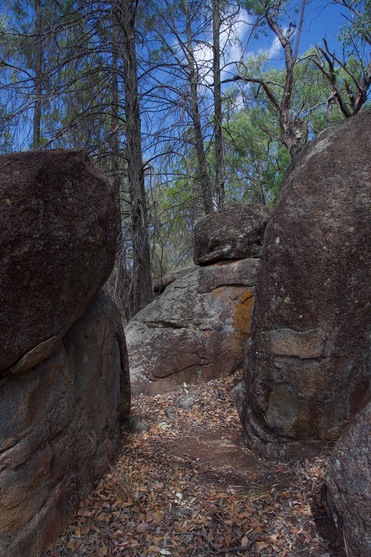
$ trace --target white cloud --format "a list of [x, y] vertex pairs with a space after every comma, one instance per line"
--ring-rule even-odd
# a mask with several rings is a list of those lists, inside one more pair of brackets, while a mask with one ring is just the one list
[[227, 65], [239, 61], [243, 55], [244, 46], [243, 45], [247, 38], [252, 21], [252, 19], [245, 9], [241, 9], [232, 27], [225, 25], [225, 27], [222, 31], [221, 37], [222, 49], [225, 51], [224, 56], [224, 63], [227, 67], [223, 72], [222, 78], [231, 73], [231, 69]]
[[266, 53], [267, 58], [270, 60], [274, 58], [280, 53], [282, 48], [278, 38], [279, 37], [275, 36], [270, 47], [265, 51]]
[[[244, 40], [248, 32], [249, 26], [251, 23], [251, 19], [246, 10], [241, 9], [238, 15], [232, 25], [227, 20], [222, 26], [220, 36], [220, 44], [223, 55], [223, 66], [227, 66], [225, 70], [222, 70], [222, 79], [235, 71], [227, 65], [240, 60], [243, 53], [242, 46]], [[210, 28], [209, 36], [205, 38], [205, 42], [197, 44], [194, 48], [194, 53], [201, 77], [205, 85], [209, 85], [213, 82], [212, 69], [213, 58], [212, 45], [212, 32]]]
[[[250, 51], [245, 54], [245, 58], [255, 57], [261, 55], [268, 61], [276, 61], [284, 59], [284, 51], [280, 42], [277, 36], [274, 36], [270, 45], [266, 48], [260, 47]], [[285, 36], [287, 34], [288, 28], [283, 28], [282, 31]]]
[[[241, 9], [232, 22], [227, 19], [222, 25], [220, 36], [220, 45], [222, 53], [222, 80], [235, 74], [235, 66], [234, 62], [240, 61], [243, 54], [243, 45], [248, 35], [252, 21], [246, 10]], [[212, 39], [212, 29], [210, 25], [209, 31], [203, 38], [203, 40], [193, 44], [193, 53], [201, 80], [201, 87], [206, 87], [211, 85], [213, 81], [213, 74], [212, 70], [213, 62]], [[180, 47], [175, 45], [176, 50], [181, 51]], [[230, 13], [231, 17], [233, 17], [233, 13]]]

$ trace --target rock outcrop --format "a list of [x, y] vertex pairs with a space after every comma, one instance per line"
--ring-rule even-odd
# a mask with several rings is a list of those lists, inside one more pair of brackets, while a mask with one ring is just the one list
[[64, 151], [60, 150], [18, 153], [0, 156], [0, 251], [1, 255], [0, 276], [0, 371], [10, 368], [12, 372], [18, 373], [34, 366], [52, 353], [65, 333], [80, 316], [98, 292], [111, 272], [115, 258], [116, 240], [118, 233], [118, 211], [107, 179], [81, 150]]
[[117, 455], [120, 448], [120, 424], [130, 407], [130, 389], [127, 356], [120, 315], [114, 304], [107, 296], [100, 294], [59, 343], [52, 355], [28, 372], [4, 375], [1, 382], [0, 435], [0, 554], [9, 557], [40, 557], [50, 544], [61, 532], [71, 518], [79, 502], [85, 498]]
[[192, 271], [196, 269], [196, 265], [192, 267], [189, 267], [167, 273], [159, 278], [153, 284], [153, 292], [157, 295], [161, 294], [166, 288], [168, 286], [173, 283], [176, 279], [180, 278], [185, 275], [189, 274]]
[[343, 544], [349, 557], [371, 556], [371, 516], [370, 512], [371, 490], [371, 403], [357, 415], [355, 420], [338, 440], [328, 462], [325, 488], [323, 492], [325, 505], [338, 532], [339, 541]]
[[194, 262], [199, 265], [206, 265], [227, 259], [236, 259], [260, 257], [265, 228], [271, 213], [271, 209], [264, 205], [258, 204], [245, 205], [241, 204], [229, 207], [219, 212], [210, 214], [196, 223], [194, 235]]
[[371, 112], [366, 112], [350, 119], [342, 125], [328, 129], [304, 149], [296, 160], [284, 185], [272, 217], [267, 226], [257, 282], [251, 341], [245, 362], [246, 400], [242, 413], [248, 445], [265, 456], [289, 458], [318, 451], [327, 443], [332, 444], [348, 424], [371, 398], [370, 335], [371, 311], [371, 253], [369, 245], [371, 234]]
[[122, 419], [128, 414], [130, 406], [130, 386], [127, 353], [120, 314], [111, 300], [98, 292], [113, 267], [118, 226], [118, 212], [107, 180], [82, 151], [48, 151], [0, 156], [0, 399], [0, 555], [10, 557], [40, 557], [62, 531], [80, 502], [91, 490], [120, 450]]
[[251, 315], [258, 259], [241, 259], [204, 267], [197, 267], [173, 281], [159, 297], [131, 319], [125, 331], [129, 355], [132, 388], [134, 392], [154, 394], [175, 388], [185, 382], [190, 383], [228, 375], [232, 373], [241, 365], [243, 357], [243, 347], [250, 333]]

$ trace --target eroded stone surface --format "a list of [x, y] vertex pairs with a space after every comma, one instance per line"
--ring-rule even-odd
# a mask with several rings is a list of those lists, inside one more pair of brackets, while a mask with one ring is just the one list
[[83, 312], [97, 293], [111, 272], [115, 257], [116, 240], [118, 232], [118, 213], [108, 180], [83, 152], [78, 150], [66, 151], [59, 150], [18, 153], [0, 156], [0, 353], [0, 371], [13, 367], [13, 372], [19, 372], [35, 365], [51, 353], [50, 338], [56, 344]]
[[242, 413], [248, 444], [266, 456], [286, 457], [314, 452], [335, 441], [352, 418], [371, 399], [370, 341], [371, 305], [371, 252], [368, 244], [371, 233], [371, 113], [364, 113], [326, 132], [305, 148], [294, 164], [267, 227], [258, 277], [251, 343], [245, 360], [246, 400], [245, 409]]
[[182, 269], [176, 270], [168, 273], [156, 280], [153, 285], [153, 290], [156, 295], [160, 294], [171, 284], [177, 279], [187, 274], [195, 268], [189, 267]]
[[228, 375], [235, 371], [242, 363], [244, 344], [250, 333], [251, 319], [256, 270], [258, 261], [254, 259], [245, 259], [232, 262], [204, 267], [199, 267], [176, 280], [168, 286], [162, 295], [135, 316], [126, 327], [126, 336], [128, 347], [132, 387], [134, 391], [152, 394], [171, 389], [185, 382], [190, 383]]
[[39, 557], [63, 530], [81, 500], [88, 494], [117, 455], [120, 448], [120, 425], [130, 406], [130, 389], [127, 356], [120, 314], [108, 297], [100, 295], [70, 330], [48, 358], [28, 371], [16, 374], [3, 374], [0, 383], [0, 554], [9, 557]]
[[265, 205], [259, 204], [241, 205], [232, 206], [218, 212], [210, 214], [196, 223], [194, 237], [194, 263], [201, 265], [207, 265], [214, 262], [229, 259], [251, 258], [260, 256], [264, 233], [267, 222], [271, 214], [271, 209]]
[[338, 531], [339, 539], [343, 544], [349, 557], [355, 557], [371, 555], [371, 516], [370, 512], [371, 492], [371, 403], [357, 415], [355, 420], [339, 439], [329, 460], [326, 479], [326, 497], [325, 504]]

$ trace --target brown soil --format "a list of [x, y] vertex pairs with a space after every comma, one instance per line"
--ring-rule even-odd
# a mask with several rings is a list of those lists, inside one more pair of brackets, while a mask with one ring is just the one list
[[[229, 390], [240, 378], [236, 375], [230, 378], [179, 390], [162, 396], [148, 397], [134, 396], [132, 412], [140, 424], [147, 423], [150, 430], [137, 433], [124, 433], [121, 457], [87, 500], [82, 503], [73, 521], [53, 548], [47, 553], [48, 557], [106, 556], [153, 557], [164, 555], [198, 557], [221, 555], [297, 557], [338, 557], [342, 555], [319, 500], [319, 493], [325, 470], [325, 456], [291, 465], [263, 460], [245, 447], [240, 423]], [[182, 408], [181, 403], [190, 395], [192, 399], [190, 409]]]

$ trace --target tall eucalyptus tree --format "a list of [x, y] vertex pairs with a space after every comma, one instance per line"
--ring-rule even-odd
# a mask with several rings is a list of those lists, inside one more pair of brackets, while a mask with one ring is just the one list
[[224, 159], [225, 157], [223, 139], [223, 122], [222, 99], [221, 76], [221, 43], [220, 38], [222, 23], [221, 8], [221, 4], [220, 0], [212, 0], [212, 30], [213, 34], [212, 43], [213, 65], [213, 84], [214, 106], [214, 121], [215, 143], [215, 189], [217, 193], [217, 205], [219, 209], [223, 208], [225, 196], [224, 186], [225, 178], [225, 170]]
[[[176, 135], [167, 137], [166, 149], [172, 148], [178, 154], [183, 153], [185, 157], [181, 165], [192, 170], [188, 180], [193, 181], [195, 196], [198, 189], [204, 212], [208, 213], [223, 205], [223, 185], [224, 181], [223, 158], [223, 126], [221, 74], [223, 70], [224, 54], [229, 44], [227, 39], [228, 31], [233, 25], [238, 9], [231, 10], [231, 3], [219, 0], [214, 2], [189, 0], [181, 0], [175, 3], [170, 0], [152, 3], [153, 25], [153, 41], [157, 46], [158, 84], [151, 91], [154, 104], [161, 102], [163, 107], [167, 103], [169, 115], [175, 125]], [[192, 168], [189, 168], [188, 162], [192, 162]]]
[[41, 0], [35, 0], [35, 12], [36, 16], [35, 29], [36, 49], [35, 72], [35, 100], [33, 122], [33, 136], [32, 145], [33, 149], [38, 149], [41, 144], [41, 128], [42, 106], [42, 88], [43, 74], [42, 76], [43, 69], [42, 65], [43, 57], [42, 30]]
[[[280, 84], [279, 89], [272, 87], [271, 83], [258, 76], [249, 74], [243, 61], [240, 62], [237, 75], [233, 78], [235, 82], [241, 80], [247, 83], [255, 83], [262, 89], [276, 112], [282, 132], [282, 140], [292, 157], [296, 154], [307, 139], [307, 132], [305, 123], [300, 110], [298, 114], [292, 111], [292, 97], [294, 81], [294, 71], [299, 59], [299, 48], [306, 4], [309, 0], [300, 0], [298, 8], [298, 21], [290, 18], [287, 22], [282, 22], [283, 8], [287, 7], [289, 0], [279, 0], [275, 2], [268, 0], [247, 0], [242, 3], [250, 14], [256, 17], [255, 27], [260, 28], [268, 27], [277, 39], [284, 53], [285, 72], [283, 80]], [[296, 12], [292, 6], [290, 12], [293, 16]]]
[[142, 139], [139, 90], [138, 81], [138, 69], [136, 49], [136, 22], [138, 6], [138, 0], [118, 0], [116, 6], [119, 17], [119, 24], [122, 35], [121, 47], [124, 72], [126, 145], [125, 155], [128, 173], [127, 177], [130, 197], [130, 210], [133, 253], [132, 304], [132, 312], [136, 313], [152, 300], [151, 256], [148, 232], [147, 200], [145, 190], [144, 165], [142, 146]]

